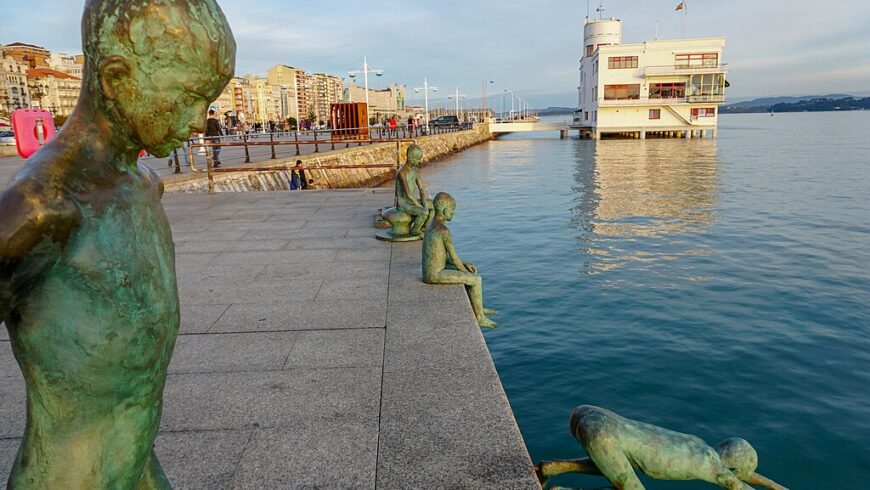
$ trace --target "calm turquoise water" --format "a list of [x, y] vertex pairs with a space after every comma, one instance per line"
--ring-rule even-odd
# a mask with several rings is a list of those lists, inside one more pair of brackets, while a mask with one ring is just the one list
[[[794, 489], [868, 488], [870, 473], [870, 253], [870, 113], [843, 113], [722, 116], [719, 140], [582, 141], [515, 135], [467, 151], [425, 170], [429, 190], [451, 192], [460, 202], [452, 228], [460, 254], [481, 267], [489, 306], [501, 310], [499, 329], [485, 335], [533, 460], [582, 456], [582, 450], [568, 432], [568, 417], [574, 405], [597, 404], [627, 416], [698, 435], [711, 443], [736, 434], [749, 440], [760, 453], [760, 472]], [[648, 488], [709, 489], [706, 484], [648, 482]], [[601, 486], [601, 478], [582, 477], [565, 483]]]

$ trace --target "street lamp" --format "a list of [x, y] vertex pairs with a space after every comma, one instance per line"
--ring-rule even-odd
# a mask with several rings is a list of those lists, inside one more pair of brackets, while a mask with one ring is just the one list
[[494, 81], [490, 80], [488, 83], [485, 79], [483, 82], [483, 112], [481, 116], [482, 122], [486, 121], [488, 114], [487, 105], [488, 107], [488, 102], [487, 89], [489, 84], [494, 84]]
[[424, 77], [424, 86], [413, 89], [415, 93], [419, 93], [421, 90], [424, 92], [425, 116], [426, 130], [428, 134], [429, 128], [429, 113], [428, 94], [430, 90], [434, 93], [438, 91], [437, 87], [430, 86], [428, 83], [428, 79]]
[[[351, 79], [355, 79], [360, 74], [364, 75], [365, 97], [365, 101], [368, 109], [369, 103], [369, 88], [368, 77], [369, 73], [372, 73], [379, 77], [383, 76], [383, 70], [371, 68], [367, 62], [367, 57], [364, 57], [364, 61], [362, 70], [349, 71], [348, 75]], [[349, 93], [350, 96], [350, 90]]]
[[460, 94], [457, 86], [453, 95], [448, 96], [448, 100], [449, 99], [455, 100], [455, 112], [457, 119], [461, 119], [460, 116], [460, 99], [465, 99], [467, 96], [464, 94]]
[[505, 89], [504, 93], [510, 93], [511, 95], [511, 106], [510, 117], [511, 121], [514, 117], [515, 108], [515, 100], [514, 102], [515, 95], [513, 91], [508, 89]]

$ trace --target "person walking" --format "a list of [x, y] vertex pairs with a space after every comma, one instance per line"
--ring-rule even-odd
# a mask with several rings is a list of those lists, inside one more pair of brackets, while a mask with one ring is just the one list
[[[205, 136], [210, 139], [210, 143], [215, 144], [220, 144], [220, 137], [224, 135], [219, 121], [215, 116], [215, 109], [209, 109]], [[221, 166], [220, 158], [221, 146], [212, 146], [212, 166], [216, 168]]]

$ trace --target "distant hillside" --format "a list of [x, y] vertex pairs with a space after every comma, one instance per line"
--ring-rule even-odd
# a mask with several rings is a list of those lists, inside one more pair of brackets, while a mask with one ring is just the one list
[[567, 107], [549, 107], [546, 109], [536, 111], [538, 115], [541, 116], [564, 115], [573, 113], [575, 109]]
[[827, 95], [788, 96], [778, 97], [768, 97], [738, 102], [722, 106], [719, 111], [722, 113], [751, 113], [768, 112], [770, 108], [778, 104], [797, 104], [808, 101], [825, 99], [828, 100], [838, 100], [854, 98], [853, 96], [845, 94], [831, 94]]
[[870, 97], [862, 98], [847, 97], [842, 99], [819, 98], [792, 103], [781, 103], [772, 105], [769, 109], [774, 112], [810, 112], [843, 111], [870, 110]]

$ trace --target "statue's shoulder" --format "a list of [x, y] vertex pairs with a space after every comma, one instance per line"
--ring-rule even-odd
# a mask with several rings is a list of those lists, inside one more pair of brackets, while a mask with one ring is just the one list
[[77, 205], [69, 196], [60, 176], [47, 170], [44, 166], [34, 165], [25, 167], [0, 194], [0, 209], [4, 209], [0, 216], [0, 252], [7, 259], [26, 255], [47, 236], [56, 241], [64, 242], [81, 220], [81, 214]]
[[138, 166], [140, 175], [146, 180], [149, 187], [160, 197], [164, 196], [165, 186], [158, 172], [149, 166], [139, 162]]

